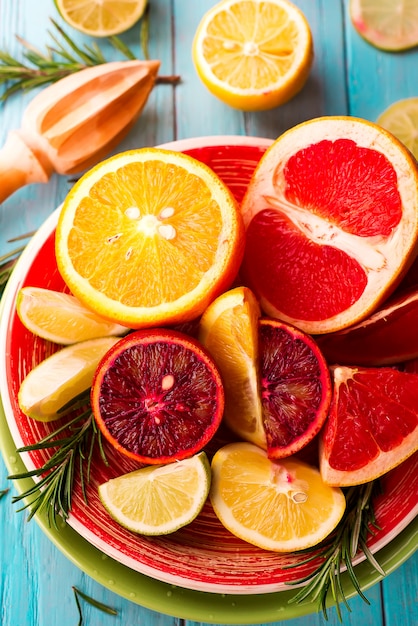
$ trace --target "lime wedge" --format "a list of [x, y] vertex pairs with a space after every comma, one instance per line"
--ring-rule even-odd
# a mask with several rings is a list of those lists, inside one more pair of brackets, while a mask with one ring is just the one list
[[77, 396], [91, 387], [93, 377], [99, 362], [105, 354], [120, 338], [114, 337], [104, 337], [77, 343], [63, 348], [35, 366], [22, 381], [18, 394], [18, 402], [21, 409], [25, 414], [39, 421], [49, 422], [59, 418], [65, 413], [64, 407]]
[[412, 153], [418, 160], [418, 97], [410, 97], [395, 102], [386, 109], [377, 119], [377, 123], [397, 137]]
[[201, 452], [190, 458], [164, 465], [145, 467], [113, 479], [99, 486], [99, 497], [111, 517], [122, 526], [134, 532], [145, 535], [161, 535], [171, 533], [193, 521], [204, 506], [209, 493], [211, 478], [210, 466], [205, 452]]
[[16, 306], [17, 313], [24, 326], [34, 334], [44, 339], [63, 345], [67, 345], [99, 337], [122, 335], [128, 333], [128, 328], [104, 319], [81, 304], [78, 299], [69, 294], [38, 287], [24, 287], [19, 291]]

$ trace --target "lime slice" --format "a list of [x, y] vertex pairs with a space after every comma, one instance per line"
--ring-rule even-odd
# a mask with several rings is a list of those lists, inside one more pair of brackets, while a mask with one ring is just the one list
[[129, 330], [121, 325], [109, 322], [87, 308], [72, 295], [43, 288], [35, 287], [23, 287], [18, 294], [16, 308], [19, 317], [23, 325], [34, 334], [44, 339], [63, 345], [68, 345], [78, 342], [101, 337], [126, 334]]
[[397, 137], [411, 152], [418, 160], [418, 97], [411, 97], [395, 102], [384, 111], [377, 119], [377, 123]]
[[187, 459], [163, 465], [145, 467], [113, 479], [99, 486], [99, 497], [111, 517], [122, 526], [136, 533], [147, 535], [161, 535], [171, 533], [192, 522], [203, 508], [209, 493], [211, 478], [210, 464], [204, 451]]
[[418, 5], [417, 0], [350, 0], [350, 15], [353, 25], [361, 36], [370, 44], [383, 50], [392, 51], [397, 51], [409, 49], [418, 45]]
[[93, 377], [99, 362], [105, 354], [119, 339], [115, 337], [104, 337], [82, 342], [63, 348], [35, 366], [23, 380], [18, 393], [18, 402], [21, 409], [25, 414], [39, 421], [49, 422], [59, 418], [65, 413], [64, 407], [77, 396], [91, 387]]
[[124, 32], [132, 27], [143, 16], [147, 4], [147, 0], [55, 0], [56, 7], [64, 20], [72, 27], [86, 34], [96, 37], [106, 37]]

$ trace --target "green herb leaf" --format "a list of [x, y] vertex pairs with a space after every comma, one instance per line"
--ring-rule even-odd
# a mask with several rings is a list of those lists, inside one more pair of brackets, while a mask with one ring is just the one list
[[286, 568], [293, 568], [305, 564], [316, 559], [320, 560], [320, 564], [310, 575], [288, 584], [295, 585], [306, 583], [289, 602], [294, 603], [299, 603], [309, 599], [317, 603], [318, 609], [322, 611], [324, 618], [328, 619], [327, 607], [330, 594], [335, 606], [338, 619], [342, 622], [341, 603], [350, 611], [350, 607], [345, 596], [341, 577], [343, 565], [356, 591], [365, 602], [369, 604], [367, 597], [363, 594], [353, 566], [353, 558], [362, 550], [368, 562], [384, 577], [385, 572], [367, 547], [367, 540], [378, 528], [373, 507], [373, 501], [376, 495], [381, 492], [380, 481], [376, 480], [366, 484], [350, 487], [346, 492], [346, 509], [342, 518], [333, 533], [318, 546], [300, 552], [308, 555], [305, 559]]
[[[79, 470], [82, 494], [87, 505], [86, 483], [90, 480], [91, 463], [97, 446], [102, 459], [107, 463], [101, 441], [101, 434], [92, 415], [90, 406], [51, 433], [36, 443], [19, 448], [17, 452], [22, 452], [51, 449], [51, 456], [41, 467], [8, 476], [12, 480], [30, 478], [37, 478], [36, 483], [24, 492], [13, 498], [12, 502], [16, 503], [24, 500], [25, 504], [17, 511], [29, 509], [28, 522], [37, 513], [45, 513], [49, 524], [58, 530], [57, 515], [66, 520], [72, 508], [72, 499], [75, 476]], [[73, 409], [78, 408], [83, 401], [80, 396], [75, 399]], [[88, 393], [83, 396], [87, 404]]]
[[83, 617], [81, 605], [80, 598], [92, 606], [103, 612], [107, 614], [116, 616], [118, 613], [115, 609], [105, 604], [98, 601], [79, 590], [77, 587], [73, 586], [72, 588], [74, 595], [79, 616], [78, 626], [82, 626], [83, 622]]
[[9, 491], [9, 490], [7, 487], [6, 489], [0, 490], [0, 499], [2, 499]]

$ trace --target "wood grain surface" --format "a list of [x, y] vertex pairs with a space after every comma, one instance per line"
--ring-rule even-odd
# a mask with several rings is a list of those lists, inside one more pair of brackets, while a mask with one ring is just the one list
[[[215, 4], [214, 0], [150, 0], [149, 58], [161, 59], [161, 74], [180, 74], [181, 82], [178, 86], [162, 85], [155, 87], [140, 119], [128, 136], [115, 151], [167, 142], [176, 139], [212, 135], [248, 135], [275, 138], [288, 128], [307, 119], [323, 115], [353, 115], [374, 121], [389, 104], [401, 98], [418, 95], [418, 50], [394, 54], [378, 51], [361, 39], [350, 23], [347, 0], [294, 0], [306, 15], [313, 33], [315, 49], [315, 61], [306, 86], [292, 101], [277, 109], [262, 113], [243, 113], [230, 108], [209, 94], [196, 75], [191, 58], [191, 43], [197, 26], [205, 11]], [[84, 624], [98, 626], [167, 626], [185, 624], [184, 620], [150, 610], [121, 597], [112, 591], [111, 582], [103, 586], [78, 569], [45, 535], [33, 520], [27, 524], [25, 513], [17, 513], [11, 502], [14, 490], [7, 480], [7, 469], [0, 459], [0, 490], [10, 485], [11, 491], [0, 500], [0, 622], [2, 626], [74, 626], [79, 622], [72, 586], [118, 610], [118, 616], [104, 614], [83, 603]], [[366, 592], [370, 606], [357, 597], [350, 600], [351, 613], [343, 609], [344, 624], [352, 626], [414, 626], [418, 625], [418, 559], [416, 554], [399, 568]], [[72, 183], [64, 176], [53, 175], [48, 184], [32, 185], [17, 192], [0, 206], [0, 255], [10, 249], [9, 239], [36, 229], [63, 200]], [[22, 48], [14, 35], [19, 35], [40, 49], [51, 43], [51, 17], [63, 25], [52, 0], [0, 0], [0, 49], [21, 58]], [[4, 144], [8, 131], [19, 127], [24, 109], [34, 96], [34, 92], [16, 94], [0, 107], [0, 145]], [[333, 626], [339, 623], [335, 610], [331, 608], [328, 622], [319, 614], [288, 620], [289, 626], [319, 626], [327, 623]], [[123, 35], [122, 39], [142, 58], [138, 25]], [[98, 41], [110, 59], [121, 57], [104, 41]], [[91, 39], [67, 28], [77, 43], [90, 43]]]

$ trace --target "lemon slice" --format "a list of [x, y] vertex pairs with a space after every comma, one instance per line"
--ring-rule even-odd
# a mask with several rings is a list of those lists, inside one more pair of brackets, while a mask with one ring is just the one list
[[266, 435], [263, 427], [261, 397], [259, 392], [258, 351], [258, 320], [261, 314], [258, 302], [251, 290], [245, 287], [238, 287], [223, 294], [213, 301], [201, 318], [199, 330], [199, 339], [212, 355], [222, 374], [225, 393], [225, 404], [224, 419], [229, 428], [241, 438], [266, 448]]
[[229, 105], [235, 108], [250, 111], [271, 109], [288, 101], [303, 87], [308, 77], [313, 59], [313, 45], [310, 27], [303, 13], [290, 0], [223, 0], [211, 8], [203, 17], [197, 29], [192, 46], [192, 56], [198, 74], [202, 81], [213, 94]]
[[192, 522], [203, 508], [209, 492], [211, 479], [210, 466], [205, 452], [201, 452], [190, 458], [165, 465], [145, 467], [113, 479], [99, 486], [99, 497], [111, 517], [122, 526], [136, 533], [147, 535], [161, 535], [171, 533]]
[[24, 287], [19, 291], [16, 306], [16, 311], [23, 325], [35, 335], [58, 344], [67, 345], [99, 337], [122, 335], [128, 332], [127, 328], [104, 319], [81, 304], [78, 299], [69, 294], [38, 287]]
[[69, 25], [83, 33], [96, 37], [107, 37], [121, 33], [131, 28], [143, 15], [147, 4], [147, 0], [55, 0], [56, 6], [61, 16]]
[[276, 462], [269, 460], [265, 452], [251, 443], [231, 443], [216, 451], [212, 461], [212, 482], [210, 497], [215, 512], [222, 523], [230, 532], [244, 540], [263, 549], [280, 552], [298, 551], [316, 545], [332, 532], [344, 513], [346, 502], [342, 491], [338, 488], [327, 486], [322, 480], [318, 470], [293, 457]]
[[18, 402], [21, 409], [25, 414], [39, 421], [49, 422], [59, 418], [65, 413], [64, 407], [72, 400], [91, 386], [95, 371], [100, 360], [105, 354], [120, 338], [114, 337], [104, 337], [77, 343], [63, 348], [35, 366], [22, 381], [18, 394]]
[[412, 153], [418, 160], [418, 97], [412, 97], [397, 101], [387, 108], [377, 119], [377, 123], [397, 137]]
[[418, 45], [418, 5], [417, 0], [351, 0], [349, 9], [352, 23], [360, 35], [369, 43], [378, 48], [389, 51], [399, 51], [408, 49]]

